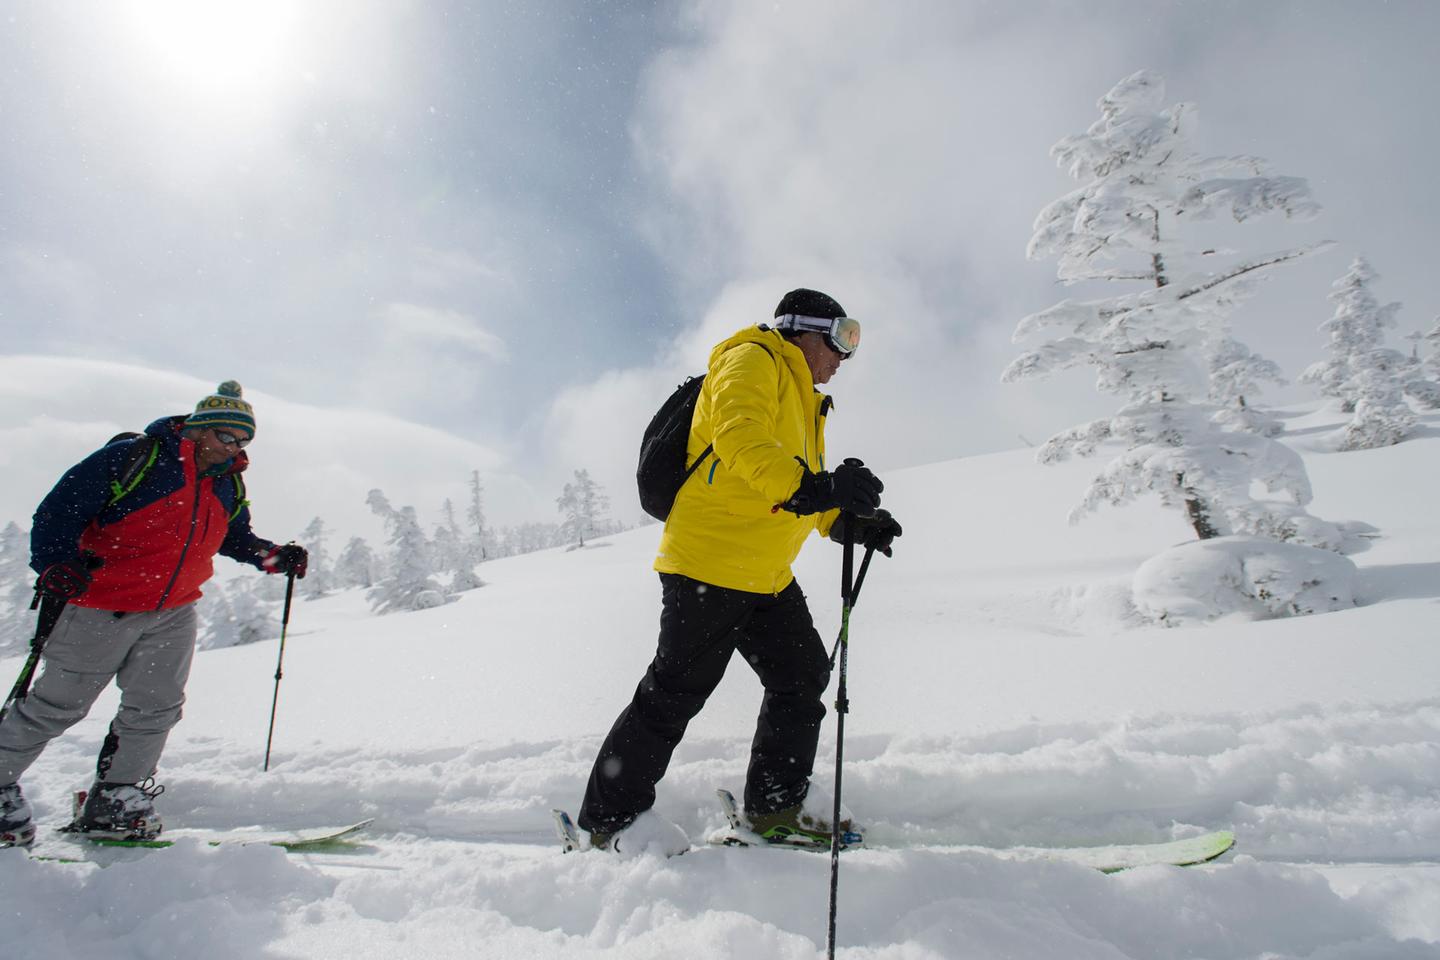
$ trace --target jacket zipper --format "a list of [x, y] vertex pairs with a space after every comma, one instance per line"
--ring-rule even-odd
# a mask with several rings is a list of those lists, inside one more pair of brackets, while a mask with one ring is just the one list
[[175, 569], [157, 605], [156, 610], [161, 611], [183, 567], [188, 551], [193, 539], [198, 519], [199, 504], [201, 499], [201, 484], [204, 479], [197, 476], [194, 488], [195, 492], [192, 507], [192, 514], [189, 531]]

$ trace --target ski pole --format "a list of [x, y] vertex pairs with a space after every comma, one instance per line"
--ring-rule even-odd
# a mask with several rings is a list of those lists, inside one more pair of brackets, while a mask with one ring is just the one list
[[286, 637], [296, 576], [293, 570], [287, 573], [287, 583], [282, 618], [282, 627], [276, 671], [274, 677], [275, 683], [263, 769], [268, 772], [276, 713], [279, 687], [283, 674], [282, 668]]
[[0, 710], [0, 723], [7, 716], [15, 703], [26, 698], [30, 685], [39, 663], [44, 646], [66, 604], [65, 600], [44, 592], [37, 585], [30, 609], [39, 608], [36, 632], [31, 642], [31, 651], [15, 683]]
[[[862, 560], [859, 571], [850, 589], [849, 600], [849, 606], [852, 610], [858, 599], [858, 594], [863, 583], [874, 551], [871, 547], [866, 552]], [[837, 655], [840, 651], [841, 641], [845, 635], [843, 630], [838, 636], [829, 658], [830, 668], [834, 669]]]
[[859, 575], [852, 581], [854, 554], [853, 528], [848, 523], [844, 535], [842, 569], [842, 620], [836, 647], [839, 657], [839, 675], [835, 705], [837, 717], [837, 734], [834, 803], [832, 816], [831, 863], [827, 941], [827, 959], [833, 960], [835, 953], [838, 894], [839, 859], [841, 844], [841, 822], [844, 725], [849, 706], [847, 692], [848, 642], [849, 618], [873, 553], [873, 548], [868, 548], [862, 561]]

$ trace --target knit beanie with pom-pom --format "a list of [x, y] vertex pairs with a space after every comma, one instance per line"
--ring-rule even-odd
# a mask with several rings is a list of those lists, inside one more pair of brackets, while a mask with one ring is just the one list
[[242, 398], [242, 387], [234, 380], [221, 383], [214, 394], [205, 397], [197, 404], [194, 412], [184, 421], [184, 428], [194, 427], [241, 430], [251, 437], [255, 434], [256, 426], [252, 405]]

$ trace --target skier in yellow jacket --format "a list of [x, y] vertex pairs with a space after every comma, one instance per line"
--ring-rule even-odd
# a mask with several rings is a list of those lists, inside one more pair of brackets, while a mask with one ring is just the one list
[[626, 829], [654, 805], [655, 788], [687, 726], [716, 687], [737, 648], [765, 688], [745, 786], [745, 815], [753, 830], [772, 841], [829, 843], [830, 823], [805, 807], [830, 673], [828, 657], [790, 566], [812, 530], [839, 540], [847, 526], [855, 541], [888, 554], [901, 526], [879, 506], [883, 484], [858, 460], [847, 460], [832, 471], [825, 464], [824, 425], [832, 401], [815, 387], [828, 382], [859, 345], [860, 327], [833, 298], [817, 291], [797, 288], [779, 301], [773, 324], [745, 327], [713, 348], [689, 435], [687, 464], [714, 448], [679, 491], [663, 532], [655, 565], [663, 584], [659, 645], [650, 667], [604, 741], [591, 772], [579, 819], [594, 848], [626, 852]]

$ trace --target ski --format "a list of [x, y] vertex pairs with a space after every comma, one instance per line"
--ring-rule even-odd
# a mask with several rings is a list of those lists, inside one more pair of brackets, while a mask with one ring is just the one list
[[1215, 831], [1195, 837], [1163, 842], [1068, 848], [1024, 847], [997, 849], [970, 847], [963, 848], [983, 851], [1008, 859], [1030, 861], [1063, 861], [1091, 867], [1105, 873], [1114, 873], [1144, 866], [1163, 865], [1186, 867], [1211, 862], [1231, 850], [1235, 844], [1235, 837], [1232, 831]]
[[[728, 789], [718, 788], [716, 794], [729, 826], [714, 832], [706, 839], [712, 845], [735, 847], [762, 847], [819, 852], [828, 852], [831, 848], [831, 841], [816, 842], [807, 837], [802, 839], [797, 835], [781, 840], [769, 840], [752, 831], [744, 819], [734, 795]], [[846, 850], [863, 846], [863, 837], [859, 832], [847, 831], [841, 835], [840, 850]]]
[[341, 846], [353, 841], [347, 840], [373, 823], [371, 818], [343, 826], [314, 828], [290, 831], [266, 832], [259, 830], [210, 831], [182, 829], [149, 839], [120, 837], [61, 830], [67, 838], [99, 846], [109, 847], [159, 849], [169, 847], [184, 839], [194, 838], [209, 846], [232, 846], [261, 845], [276, 846], [292, 852], [311, 852], [331, 846]]
[[[1222, 830], [1180, 840], [1090, 847], [1023, 847], [1001, 848], [944, 844], [924, 845], [931, 849], [981, 853], [1010, 860], [1067, 862], [1084, 865], [1105, 873], [1114, 873], [1149, 865], [1192, 866], [1211, 862], [1233, 849], [1236, 837], [1232, 831]], [[830, 844], [793, 841], [769, 841], [750, 830], [744, 820], [734, 795], [721, 787], [715, 792], [729, 826], [712, 832], [707, 838], [707, 845], [737, 848], [757, 847], [826, 853]], [[588, 846], [569, 814], [562, 810], [552, 810], [556, 834], [565, 853], [586, 850]], [[841, 850], [861, 849], [864, 845], [863, 835], [847, 831], [842, 839]], [[904, 848], [903, 842], [893, 848]], [[878, 848], [892, 847], [883, 843]]]
[[568, 853], [582, 850], [588, 848], [582, 842], [578, 829], [570, 816], [566, 811], [559, 809], [552, 809], [552, 814], [558, 839], [560, 840], [562, 847], [562, 852]]

